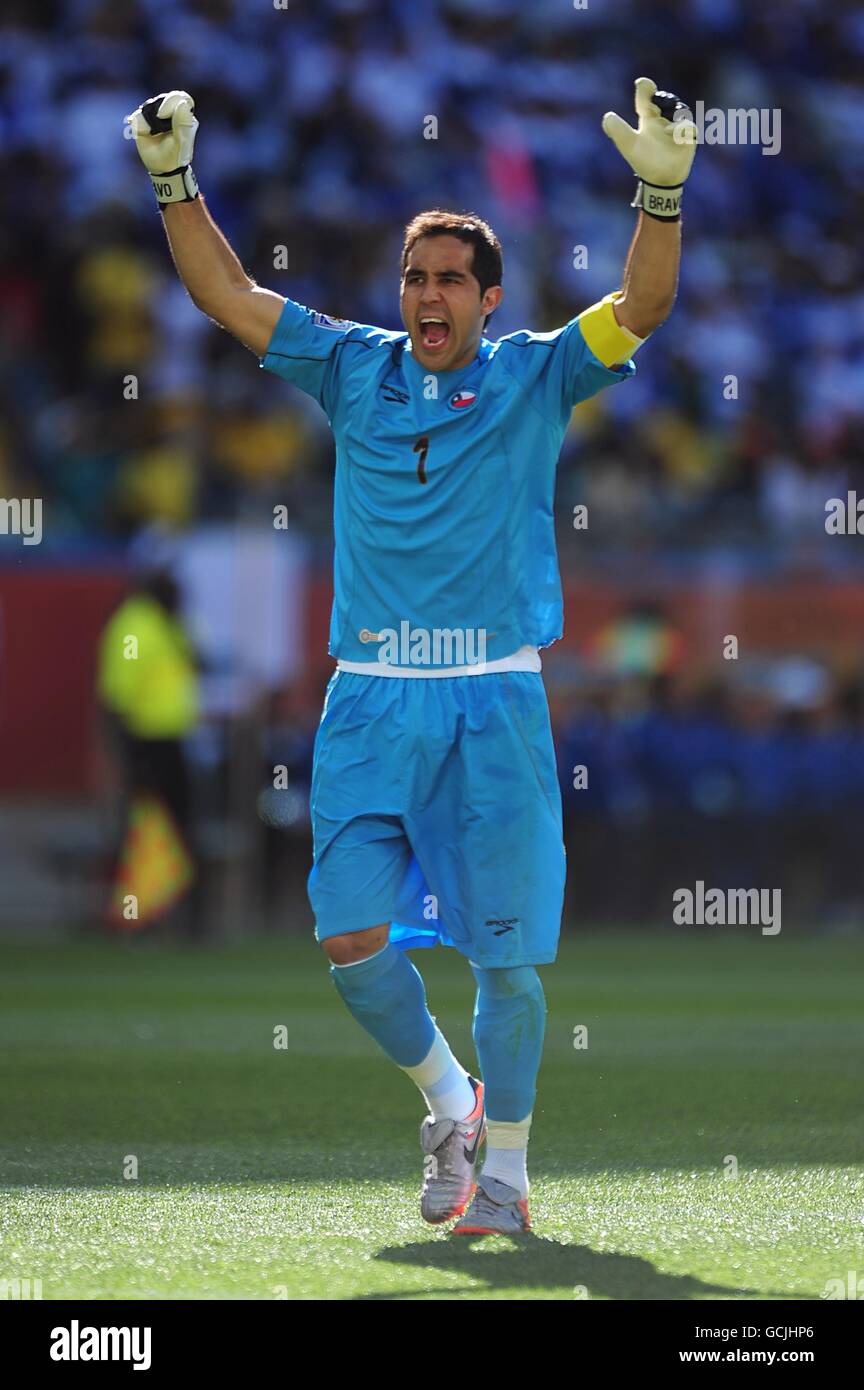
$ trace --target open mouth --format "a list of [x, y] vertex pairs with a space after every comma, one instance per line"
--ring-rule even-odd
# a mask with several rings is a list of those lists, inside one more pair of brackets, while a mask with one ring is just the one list
[[425, 351], [434, 352], [441, 350], [449, 340], [450, 326], [446, 321], [440, 318], [429, 316], [425, 316], [420, 319], [420, 329], [421, 341]]

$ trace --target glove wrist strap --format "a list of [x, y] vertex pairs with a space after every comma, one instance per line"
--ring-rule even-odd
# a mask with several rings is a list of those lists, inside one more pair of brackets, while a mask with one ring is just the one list
[[654, 185], [640, 179], [638, 182], [635, 196], [630, 207], [640, 208], [648, 215], [663, 221], [672, 221], [680, 219], [683, 190], [683, 184], [672, 186], [662, 186]]
[[190, 164], [170, 172], [150, 175], [156, 197], [160, 207], [173, 203], [195, 200], [199, 195], [197, 180]]

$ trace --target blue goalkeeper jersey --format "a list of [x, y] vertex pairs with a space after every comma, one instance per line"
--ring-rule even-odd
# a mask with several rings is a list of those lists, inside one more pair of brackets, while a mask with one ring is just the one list
[[563, 605], [553, 518], [555, 466], [574, 404], [635, 373], [633, 360], [606, 367], [589, 347], [579, 318], [550, 333], [515, 332], [494, 343], [483, 337], [473, 363], [454, 371], [428, 371], [414, 358], [409, 335], [333, 318], [288, 300], [260, 364], [315, 398], [327, 414], [336, 441], [334, 594], [329, 651], [344, 661], [446, 666], [505, 658], [527, 644], [542, 649], [563, 635]]

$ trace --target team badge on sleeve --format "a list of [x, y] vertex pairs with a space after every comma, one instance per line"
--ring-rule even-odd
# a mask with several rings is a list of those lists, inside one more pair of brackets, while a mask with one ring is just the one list
[[313, 317], [314, 325], [329, 329], [339, 331], [351, 326], [351, 321], [316, 312]]

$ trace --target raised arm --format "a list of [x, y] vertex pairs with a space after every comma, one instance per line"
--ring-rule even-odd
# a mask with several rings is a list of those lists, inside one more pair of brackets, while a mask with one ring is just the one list
[[673, 93], [658, 92], [652, 79], [642, 77], [635, 83], [635, 103], [639, 128], [634, 129], [615, 113], [607, 113], [603, 120], [603, 129], [640, 179], [632, 206], [641, 209], [625, 266], [620, 294], [615, 298], [614, 311], [617, 322], [643, 339], [668, 317], [676, 297], [681, 247], [681, 203], [684, 183], [689, 174], [695, 153], [697, 132], [690, 111]]
[[237, 338], [259, 357], [264, 355], [285, 302], [281, 295], [259, 286], [246, 274], [232, 249], [210, 215], [201, 196], [191, 201], [162, 206], [163, 219], [175, 267], [196, 306]]
[[259, 357], [264, 355], [286, 300], [281, 295], [260, 287], [246, 274], [231, 247], [211, 217], [198, 190], [191, 160], [198, 123], [193, 114], [194, 102], [186, 92], [175, 91], [155, 97], [126, 118], [140, 155], [150, 173], [177, 272], [196, 306], [241, 341]]
[[646, 337], [669, 316], [676, 297], [681, 248], [681, 220], [661, 221], [646, 215], [643, 210], [639, 216], [622, 277], [622, 295], [612, 305], [617, 321], [639, 337]]

